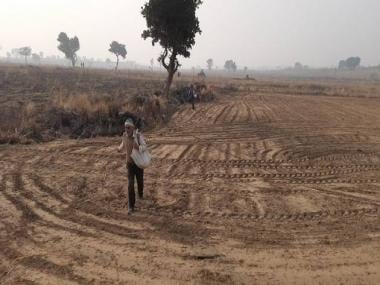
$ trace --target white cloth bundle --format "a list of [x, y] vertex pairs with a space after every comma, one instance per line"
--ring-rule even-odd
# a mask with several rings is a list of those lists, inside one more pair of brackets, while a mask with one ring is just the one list
[[139, 146], [140, 146], [138, 151], [134, 147], [131, 154], [131, 157], [135, 163], [139, 168], [144, 169], [150, 166], [151, 162], [151, 156], [148, 150], [147, 149], [145, 141], [142, 135], [137, 133], [134, 135], [135, 141]]

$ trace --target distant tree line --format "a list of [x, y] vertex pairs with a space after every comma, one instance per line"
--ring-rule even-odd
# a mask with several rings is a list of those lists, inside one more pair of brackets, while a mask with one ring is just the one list
[[[195, 39], [196, 35], [201, 33], [200, 24], [196, 12], [199, 7], [202, 3], [202, 0], [149, 0], [141, 7], [141, 13], [146, 22], [147, 27], [142, 33], [141, 37], [145, 40], [150, 39], [153, 46], [157, 44], [162, 47], [162, 51], [158, 59], [159, 64], [167, 70], [167, 75], [165, 91], [168, 95], [175, 74], [181, 65], [178, 58], [181, 56], [185, 58], [190, 57], [190, 52], [195, 44]], [[77, 54], [80, 49], [80, 42], [78, 36], [70, 37], [64, 32], [61, 32], [58, 36], [58, 50], [63, 53], [66, 59], [70, 60], [72, 67], [75, 67], [79, 58]], [[125, 59], [127, 55], [127, 50], [126, 45], [115, 41], [111, 41], [108, 51], [116, 56], [116, 61], [115, 70], [118, 71], [120, 59]], [[30, 56], [34, 62], [40, 61], [44, 54], [33, 53], [30, 47], [27, 46], [12, 50], [12, 54], [24, 57], [26, 65]], [[339, 61], [339, 69], [354, 70], [360, 66], [361, 59], [358, 57], [352, 57]], [[234, 60], [230, 59], [225, 61], [224, 68], [227, 72], [237, 72], [238, 66]], [[211, 71], [214, 67], [215, 63], [213, 59], [209, 58], [206, 62], [208, 71]], [[294, 67], [296, 69], [304, 69], [308, 67], [297, 62]], [[150, 66], [153, 71], [154, 59], [150, 59]], [[198, 75], [202, 77], [206, 76], [204, 69]], [[248, 67], [243, 67], [244, 72], [248, 72]], [[110, 58], [105, 61], [111, 63]]]

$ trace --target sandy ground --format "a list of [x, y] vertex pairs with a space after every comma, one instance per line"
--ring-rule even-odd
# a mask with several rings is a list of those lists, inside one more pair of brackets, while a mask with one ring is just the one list
[[150, 149], [154, 157], [154, 163], [145, 173], [145, 199], [137, 201], [137, 212], [132, 216], [127, 216], [126, 175], [123, 156], [115, 151], [120, 139], [99, 139], [76, 141], [62, 141], [30, 146], [1, 146], [0, 154], [0, 284], [380, 284], [380, 99], [370, 98], [280, 95], [243, 90], [232, 96], [226, 96], [213, 103], [201, 104], [194, 113], [188, 105], [174, 115], [172, 122], [165, 129], [147, 134]]

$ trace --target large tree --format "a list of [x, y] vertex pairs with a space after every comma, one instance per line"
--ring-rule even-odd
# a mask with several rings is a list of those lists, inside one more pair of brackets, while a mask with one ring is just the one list
[[186, 58], [190, 57], [190, 51], [195, 43], [195, 37], [197, 33], [201, 33], [198, 17], [196, 15], [197, 8], [202, 4], [202, 0], [149, 0], [142, 8], [142, 16], [146, 19], [147, 29], [143, 31], [142, 36], [144, 39], [151, 38], [153, 46], [158, 43], [162, 46], [163, 52], [158, 59], [167, 71], [168, 75], [166, 86], [166, 93], [168, 96], [174, 75], [177, 71], [180, 65], [177, 57], [182, 56]]
[[118, 41], [114, 41], [110, 44], [110, 47], [109, 51], [114, 54], [116, 55], [117, 61], [115, 69], [116, 72], [118, 70], [119, 60], [120, 55], [124, 60], [126, 57], [127, 53], [126, 46], [117, 42]]
[[211, 70], [213, 68], [214, 62], [212, 58], [211, 58], [207, 60], [207, 64], [208, 70]]
[[24, 56], [25, 60], [25, 64], [27, 64], [27, 57], [31, 56], [32, 50], [30, 47], [23, 47], [18, 49], [18, 54], [21, 54], [19, 55]]
[[62, 32], [61, 32], [58, 37], [58, 42], [60, 43], [58, 47], [59, 50], [64, 53], [66, 58], [70, 60], [71, 60], [73, 66], [74, 68], [78, 58], [77, 57], [76, 52], [80, 49], [80, 45], [78, 37], [76, 36], [73, 38], [69, 38], [66, 33]]

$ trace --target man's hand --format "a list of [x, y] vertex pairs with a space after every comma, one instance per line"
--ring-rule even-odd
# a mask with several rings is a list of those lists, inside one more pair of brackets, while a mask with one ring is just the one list
[[133, 147], [134, 149], [139, 150], [139, 145], [135, 142], [134, 141]]
[[122, 143], [120, 145], [117, 149], [118, 152], [122, 152], [124, 147], [124, 143], [126, 138], [126, 133], [124, 132], [122, 136]]

